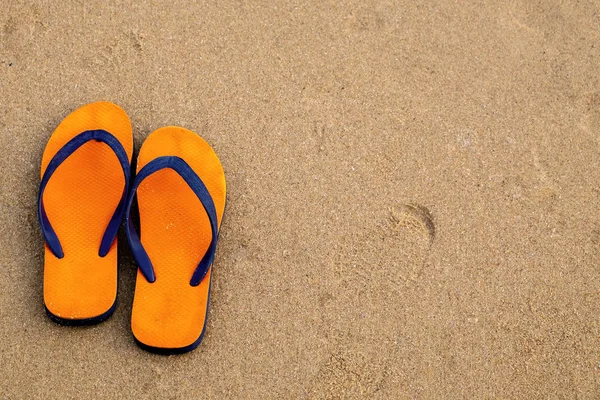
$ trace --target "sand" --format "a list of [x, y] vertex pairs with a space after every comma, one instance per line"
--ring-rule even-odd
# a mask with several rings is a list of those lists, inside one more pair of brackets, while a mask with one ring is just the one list
[[[0, 0], [0, 399], [226, 399], [302, 399], [597, 398], [600, 392], [600, 7], [599, 1], [401, 1], [275, 2], [221, 1], [210, 4], [182, 1], [23, 1]], [[131, 116], [137, 147], [155, 128], [177, 124], [200, 133], [218, 152], [228, 181], [228, 202], [214, 269], [212, 307], [203, 345], [188, 355], [166, 357], [146, 353], [135, 345], [129, 327], [136, 267], [120, 234], [119, 303], [115, 315], [101, 325], [84, 328], [60, 327], [45, 317], [42, 298], [43, 243], [35, 214], [40, 158], [47, 139], [62, 118], [80, 105], [99, 100], [114, 101]]]

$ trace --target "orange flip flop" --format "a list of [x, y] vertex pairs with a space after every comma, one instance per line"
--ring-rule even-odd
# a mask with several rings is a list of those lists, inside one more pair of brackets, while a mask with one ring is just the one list
[[41, 166], [41, 182], [38, 197], [38, 216], [45, 242], [44, 275], [44, 302], [48, 316], [56, 322], [68, 325], [82, 325], [100, 322], [109, 317], [116, 307], [117, 287], [117, 250], [116, 237], [124, 212], [128, 191], [133, 144], [132, 129], [128, 116], [119, 106], [108, 102], [96, 102], [79, 108], [66, 117], [51, 135], [43, 154]]
[[[226, 199], [226, 184], [222, 166], [213, 149], [200, 136], [186, 129], [178, 127], [164, 127], [152, 133], [145, 141], [138, 155], [137, 172], [126, 208], [126, 231], [131, 250], [139, 267], [137, 275], [131, 322], [132, 331], [137, 343], [146, 350], [166, 354], [183, 353], [194, 349], [200, 344], [205, 330], [209, 304], [212, 266]], [[136, 232], [130, 215], [132, 205], [136, 192], [140, 217], [140, 236]]]

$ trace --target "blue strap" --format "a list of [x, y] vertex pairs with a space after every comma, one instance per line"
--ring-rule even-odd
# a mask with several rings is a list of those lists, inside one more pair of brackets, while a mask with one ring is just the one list
[[130, 173], [130, 167], [129, 158], [125, 150], [119, 140], [107, 131], [101, 130], [88, 130], [74, 137], [61, 148], [52, 158], [45, 171], [42, 178], [38, 195], [38, 216], [42, 231], [45, 241], [52, 252], [56, 257], [60, 259], [64, 257], [63, 249], [57, 236], [51, 225], [46, 213], [43, 202], [43, 194], [47, 184], [53, 174], [60, 165], [72, 154], [83, 145], [88, 142], [93, 140], [105, 143], [113, 150], [121, 165], [125, 180], [125, 185], [122, 196], [114, 213], [104, 233], [100, 246], [99, 254], [102, 258], [107, 254], [117, 234], [122, 219], [126, 197], [128, 192]]
[[149, 283], [153, 283], [156, 279], [153, 267], [149, 257], [142, 244], [138, 234], [135, 229], [131, 216], [131, 208], [137, 189], [142, 181], [153, 173], [163, 169], [170, 168], [179, 174], [193, 191], [199, 199], [207, 214], [211, 225], [212, 238], [208, 249], [194, 272], [189, 285], [195, 286], [199, 285], [207, 273], [214, 260], [218, 236], [218, 227], [216, 210], [211, 196], [203, 182], [190, 166], [182, 159], [176, 156], [162, 156], [155, 159], [144, 166], [135, 177], [131, 192], [128, 200], [125, 213], [126, 223], [126, 231], [129, 244], [135, 259], [142, 273]]

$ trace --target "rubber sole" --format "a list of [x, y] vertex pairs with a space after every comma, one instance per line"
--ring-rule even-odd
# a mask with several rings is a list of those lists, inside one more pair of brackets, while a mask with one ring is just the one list
[[59, 317], [54, 314], [44, 305], [47, 316], [48, 314], [49, 319], [58, 324], [64, 326], [86, 326], [98, 324], [105, 321], [113, 314], [116, 309], [117, 305], [117, 298], [111, 307], [104, 313], [98, 316], [89, 318], [81, 319], [67, 319]]
[[[100, 255], [100, 250], [106, 229], [122, 197], [126, 182], [123, 169], [124, 164], [109, 145], [97, 140], [89, 140], [66, 158], [54, 172], [42, 197], [47, 217], [60, 241], [64, 254], [60, 259], [46, 244], [44, 248], [43, 287], [43, 302], [51, 310], [48, 314], [52, 320], [62, 325], [90, 325], [107, 319], [115, 307], [118, 279], [118, 239], [112, 243], [107, 253]], [[133, 156], [133, 139], [130, 120], [124, 110], [111, 102], [96, 102], [79, 107], [64, 118], [49, 137], [42, 156], [40, 176], [44, 176], [52, 159], [73, 139], [87, 131], [105, 131], [116, 138], [127, 154], [130, 169]]]
[[135, 341], [138, 346], [142, 349], [149, 352], [162, 355], [175, 355], [184, 354], [189, 352], [197, 348], [201, 344], [203, 337], [205, 333], [208, 320], [208, 315], [210, 307], [210, 298], [212, 286], [212, 273], [209, 288], [208, 303], [206, 311], [205, 322], [200, 335], [198, 339], [191, 344], [187, 346], [180, 348], [163, 348], [150, 346], [145, 344], [140, 341], [133, 335]]
[[[208, 305], [211, 280], [210, 275], [198, 285], [191, 284], [190, 279], [211, 243], [211, 224], [202, 203], [175, 168], [165, 168], [153, 172], [146, 183], [140, 185], [137, 191], [137, 201], [140, 226], [139, 233], [156, 273], [155, 279], [138, 270], [132, 310], [131, 327], [134, 338], [139, 347], [147, 351], [160, 354], [181, 354], [195, 349], [201, 342], [205, 333], [209, 310]], [[179, 127], [163, 127], [150, 134], [139, 150], [136, 166], [138, 172], [160, 157], [177, 157], [183, 160], [204, 183], [213, 201], [220, 227], [225, 204], [226, 186], [223, 168], [213, 148], [195, 132]]]

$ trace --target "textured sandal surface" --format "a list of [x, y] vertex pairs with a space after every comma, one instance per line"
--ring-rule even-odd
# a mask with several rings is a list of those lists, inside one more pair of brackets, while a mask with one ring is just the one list
[[[99, 249], [108, 225], [123, 197], [126, 181], [124, 174], [124, 165], [110, 146], [99, 140], [89, 140], [64, 159], [51, 175], [41, 197], [45, 214], [55, 233], [64, 254], [60, 258], [49, 247], [46, 240], [44, 264], [44, 302], [48, 313], [55, 322], [70, 324], [84, 324], [98, 322], [108, 317], [114, 308], [117, 294], [117, 248], [116, 239], [107, 245], [107, 254], [100, 256]], [[42, 178], [52, 160], [63, 147], [86, 131], [100, 130], [120, 147], [128, 168], [131, 161], [133, 148], [132, 128], [128, 117], [120, 107], [108, 102], [96, 102], [79, 108], [66, 117], [51, 135], [42, 157], [41, 172]]]
[[[140, 218], [140, 235], [141, 243], [152, 265], [154, 277], [153, 283], [138, 269], [132, 313], [131, 327], [136, 340], [144, 349], [165, 353], [178, 353], [192, 350], [200, 343], [205, 329], [209, 301], [212, 266], [198, 285], [194, 286], [190, 282], [200, 262], [207, 253], [213, 239], [209, 217], [204, 204], [181, 174], [170, 168], [163, 168], [147, 176], [139, 184], [137, 195]], [[190, 173], [199, 177], [207, 191], [206, 195], [214, 204], [214, 213], [219, 227], [224, 213], [226, 190], [225, 177], [220, 161], [211, 146], [194, 132], [178, 127], [166, 127], [153, 132], [145, 141], [139, 153], [137, 165], [138, 173], [148, 164], [160, 158], [166, 159], [174, 158], [187, 164]]]

